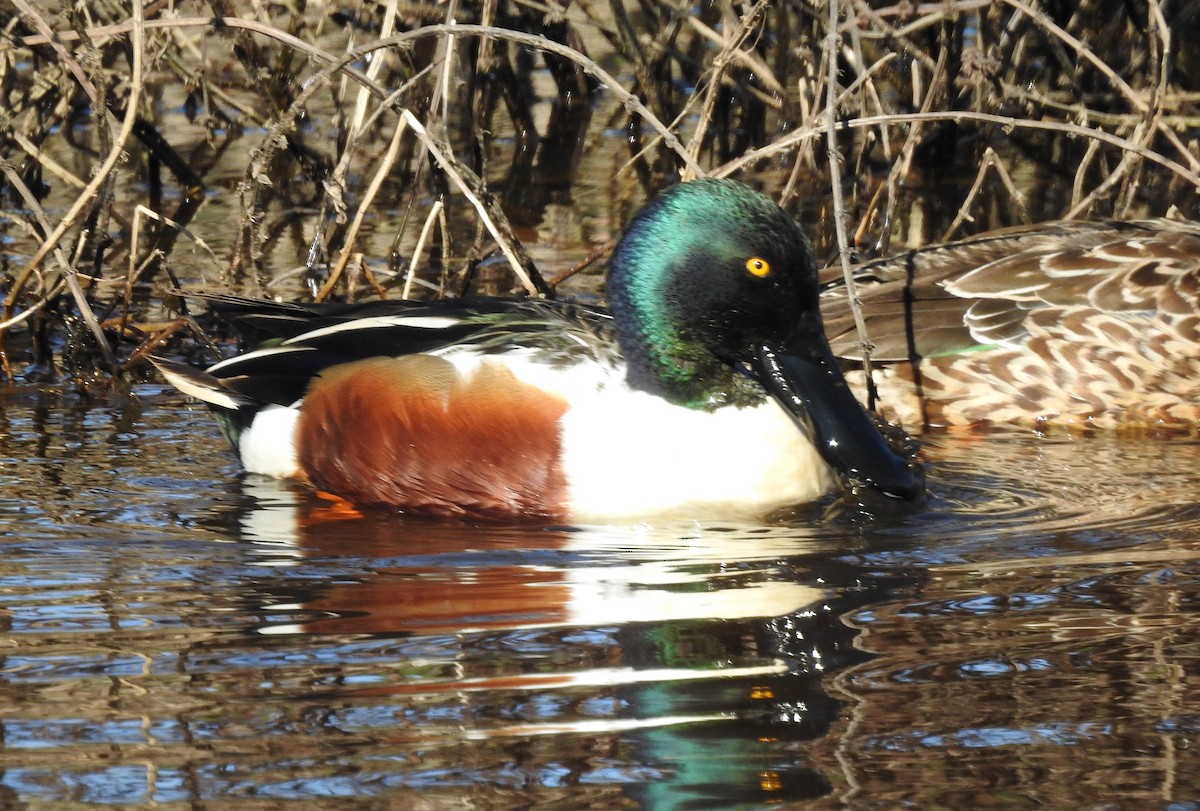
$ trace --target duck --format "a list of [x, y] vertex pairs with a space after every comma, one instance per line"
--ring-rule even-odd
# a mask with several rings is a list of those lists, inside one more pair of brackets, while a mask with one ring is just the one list
[[[920, 247], [859, 265], [853, 275], [868, 335], [878, 414], [911, 430], [1023, 426], [1040, 430], [1193, 431], [1200, 422], [1200, 223], [1176, 218], [1124, 221], [1058, 221], [998, 230], [956, 241]], [[831, 349], [841, 361], [850, 386], [865, 400], [864, 347], [853, 322], [850, 291], [837, 271], [826, 270], [821, 277], [821, 307]]]
[[702, 179], [671, 186], [647, 203], [628, 223], [607, 265], [607, 308], [559, 300], [486, 298], [418, 302], [392, 300], [320, 305], [210, 297], [214, 307], [224, 307], [253, 346], [204, 370], [174, 360], [153, 359], [166, 381], [212, 408], [247, 472], [297, 481], [352, 504], [394, 508], [406, 513], [464, 519], [598, 521], [663, 515], [704, 518], [765, 513], [850, 488], [905, 502], [923, 493], [922, 472], [910, 448], [865, 410], [848, 386], [822, 329], [817, 268], [812, 248], [799, 224], [770, 198], [735, 180]]

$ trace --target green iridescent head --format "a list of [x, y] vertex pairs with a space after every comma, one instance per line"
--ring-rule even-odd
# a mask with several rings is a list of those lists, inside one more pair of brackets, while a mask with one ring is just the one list
[[645, 206], [629, 224], [608, 268], [608, 292], [619, 344], [629, 364], [629, 384], [693, 408], [713, 408], [732, 402], [752, 402], [764, 395], [734, 367], [746, 361], [756, 344], [784, 341], [801, 319], [819, 319], [817, 281], [813, 253], [799, 225], [771, 199], [733, 180], [706, 179], [673, 186]]

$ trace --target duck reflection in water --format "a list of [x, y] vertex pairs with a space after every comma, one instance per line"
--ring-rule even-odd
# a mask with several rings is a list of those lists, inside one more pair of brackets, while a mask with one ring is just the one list
[[[826, 607], [830, 592], [792, 561], [814, 550], [797, 532], [758, 525], [572, 528], [475, 525], [358, 511], [343, 502], [325, 501], [302, 487], [251, 476], [244, 482], [251, 506], [238, 517], [247, 554], [265, 566], [252, 595], [266, 621], [257, 631], [280, 645], [302, 638], [315, 647], [391, 643], [405, 654], [341, 668], [335, 651], [329, 663], [341, 676], [324, 687], [332, 700], [388, 707], [402, 717], [448, 701], [456, 707], [453, 724], [433, 721], [396, 729], [392, 740], [453, 739], [459, 747], [524, 745], [519, 742], [560, 735], [555, 756], [583, 747], [592, 759], [601, 740], [614, 769], [641, 776], [621, 788], [620, 795], [661, 807], [751, 808], [765, 801], [814, 797], [829, 790], [828, 780], [788, 749], [824, 733], [838, 709], [821, 687], [824, 671], [852, 658], [851, 633]], [[313, 566], [332, 568], [330, 576], [313, 579]]]

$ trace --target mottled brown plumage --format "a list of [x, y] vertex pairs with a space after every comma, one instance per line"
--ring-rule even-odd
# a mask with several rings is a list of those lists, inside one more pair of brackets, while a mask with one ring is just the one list
[[[858, 270], [859, 289], [874, 350], [881, 413], [910, 427], [983, 423], [1060, 424], [1094, 427], [1191, 427], [1200, 422], [1200, 224], [1166, 219], [1133, 222], [1055, 223], [996, 232], [972, 239], [914, 250], [864, 265]], [[844, 289], [829, 274], [821, 304], [833, 352], [853, 363], [862, 357]], [[860, 372], [851, 374], [852, 385], [865, 386]]]

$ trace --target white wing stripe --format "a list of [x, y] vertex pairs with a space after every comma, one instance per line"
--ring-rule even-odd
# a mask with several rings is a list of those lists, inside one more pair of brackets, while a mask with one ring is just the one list
[[399, 316], [381, 316], [356, 319], [306, 332], [283, 342], [284, 346], [300, 343], [308, 340], [342, 332], [398, 326], [432, 329], [441, 329], [460, 324], [461, 320], [457, 318], [440, 316], [397, 315]]
[[257, 359], [274, 355], [290, 354], [300, 352], [317, 351], [313, 348], [301, 346], [285, 347], [281, 346], [256, 350], [229, 358], [209, 367], [207, 371], [212, 374], [222, 371], [225, 367], [237, 364], [247, 360]]

